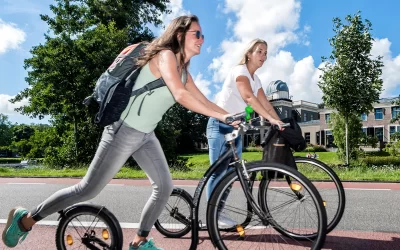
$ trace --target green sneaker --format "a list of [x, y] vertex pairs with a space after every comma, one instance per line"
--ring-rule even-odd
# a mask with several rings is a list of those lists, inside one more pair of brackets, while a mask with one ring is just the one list
[[19, 207], [12, 209], [9, 213], [8, 220], [3, 232], [2, 237], [3, 242], [6, 246], [11, 248], [16, 246], [18, 243], [23, 241], [26, 237], [29, 231], [25, 231], [21, 230], [19, 225], [21, 218], [28, 214], [28, 210], [25, 209], [21, 207]]
[[152, 238], [151, 238], [146, 242], [142, 242], [140, 243], [138, 248], [134, 248], [132, 245], [132, 243], [130, 243], [129, 248], [129, 250], [164, 250], [161, 248], [157, 248], [154, 244], [154, 242]]

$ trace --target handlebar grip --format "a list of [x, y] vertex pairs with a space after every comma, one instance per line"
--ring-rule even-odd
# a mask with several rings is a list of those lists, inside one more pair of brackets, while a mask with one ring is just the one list
[[243, 120], [246, 116], [246, 112], [241, 112], [243, 113], [240, 113], [227, 117], [225, 122], [227, 123], [225, 124], [230, 124], [234, 122], [234, 121]]
[[[289, 123], [283, 123], [285, 124], [281, 124], [282, 129], [283, 128], [289, 127], [292, 125]], [[273, 125], [273, 128], [277, 130], [279, 130], [279, 126], [277, 125]]]

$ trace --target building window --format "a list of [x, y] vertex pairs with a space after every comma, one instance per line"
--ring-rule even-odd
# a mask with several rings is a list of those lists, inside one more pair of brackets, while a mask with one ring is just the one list
[[400, 126], [390, 126], [389, 128], [390, 138], [394, 133], [399, 132], [400, 132]]
[[367, 121], [367, 115], [368, 114], [364, 113], [362, 114], [361, 115], [361, 120], [363, 121]]
[[383, 108], [376, 108], [375, 111], [375, 120], [382, 120], [383, 118]]
[[330, 121], [330, 114], [325, 114], [325, 119], [326, 123], [329, 123]]
[[288, 110], [285, 110], [285, 118], [288, 118]]
[[310, 114], [310, 119], [311, 121], [314, 120], [313, 114]]
[[303, 115], [304, 119], [303, 117], [304, 121], [307, 121], [307, 114], [305, 112]]
[[307, 132], [305, 134], [305, 140], [307, 144], [310, 144], [310, 134], [311, 133]]
[[362, 132], [366, 135], [367, 135], [367, 128], [362, 128]]
[[383, 127], [375, 127], [375, 136], [377, 136], [380, 141], [383, 141]]
[[398, 106], [396, 107], [392, 107], [392, 118], [397, 118], [400, 114], [400, 107]]

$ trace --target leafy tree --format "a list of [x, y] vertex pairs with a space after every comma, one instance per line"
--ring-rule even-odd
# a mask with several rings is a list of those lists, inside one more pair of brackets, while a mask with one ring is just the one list
[[[334, 138], [334, 143], [338, 148], [338, 155], [340, 159], [344, 160], [346, 157], [346, 148], [345, 131], [346, 123], [345, 118], [338, 113], [331, 113], [330, 127], [332, 128], [332, 134]], [[349, 142], [348, 146], [349, 154], [350, 158], [354, 159], [357, 158], [357, 154], [359, 150], [359, 146], [361, 143], [361, 139], [363, 135], [362, 128], [362, 124], [360, 116], [353, 115], [347, 117], [348, 121], [348, 138]]]
[[12, 140], [12, 125], [10, 121], [8, 120], [8, 116], [1, 113], [0, 114], [0, 147], [5, 147], [10, 145]]
[[[160, 24], [160, 13], [166, 12], [166, 0], [144, 0], [140, 1], [130, 0], [113, 1], [109, 0], [55, 0], [56, 4], [49, 6], [55, 16], [41, 15], [41, 19], [47, 23], [52, 33], [45, 35], [45, 43], [33, 47], [31, 51], [32, 57], [25, 60], [25, 69], [29, 71], [26, 80], [30, 86], [21, 92], [11, 101], [14, 103], [26, 98], [30, 101], [28, 105], [18, 108], [17, 111], [32, 117], [42, 118], [48, 115], [52, 117], [52, 123], [56, 128], [59, 140], [66, 143], [62, 153], [69, 163], [72, 159], [82, 162], [90, 161], [96, 148], [101, 129], [93, 124], [93, 119], [96, 109], [83, 107], [82, 100], [92, 92], [97, 79], [112, 62], [117, 54], [130, 43], [137, 41], [150, 39], [154, 36], [148, 29], [144, 28], [146, 23]], [[53, 157], [62, 163], [64, 157]], [[73, 151], [67, 153], [68, 149]]]
[[343, 24], [340, 18], [333, 18], [334, 28], [335, 35], [328, 40], [333, 49], [329, 58], [322, 57], [326, 66], [320, 69], [324, 72], [320, 77], [318, 85], [321, 89], [323, 93], [323, 100], [326, 106], [335, 109], [344, 118], [345, 124], [345, 134], [339, 136], [345, 136], [346, 140], [346, 163], [349, 164], [349, 128], [348, 128], [351, 117], [355, 116], [359, 116], [363, 113], [367, 113], [373, 108], [372, 104], [378, 100], [382, 89], [383, 82], [381, 78], [383, 64], [380, 56], [374, 59], [371, 58], [371, 51], [373, 39], [371, 35], [372, 26], [371, 22], [367, 20], [363, 21], [359, 12], [353, 16], [349, 15], [345, 17], [346, 24]]
[[372, 148], [376, 148], [379, 141], [379, 138], [376, 136], [366, 135], [364, 132], [361, 138], [361, 145], [370, 146]]

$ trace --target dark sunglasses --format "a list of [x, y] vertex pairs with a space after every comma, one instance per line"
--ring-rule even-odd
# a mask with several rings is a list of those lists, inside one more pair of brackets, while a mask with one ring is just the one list
[[199, 30], [193, 31], [189, 31], [191, 30], [187, 31], [188, 32], [196, 32], [196, 34], [195, 34], [197, 39], [198, 39], [202, 38], [204, 41], [204, 36]]

